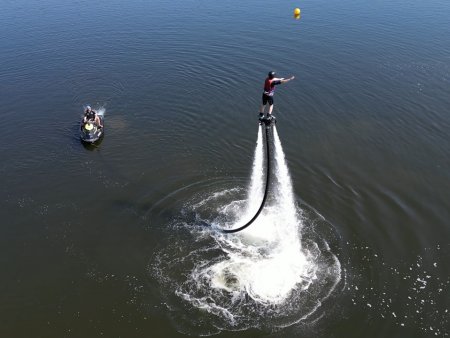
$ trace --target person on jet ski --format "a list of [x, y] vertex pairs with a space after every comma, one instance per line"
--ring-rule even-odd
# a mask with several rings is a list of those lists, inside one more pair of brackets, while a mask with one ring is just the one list
[[94, 122], [98, 127], [102, 128], [101, 122], [99, 117], [95, 110], [94, 110], [89, 106], [87, 106], [84, 114], [83, 123], [87, 123], [89, 121]]

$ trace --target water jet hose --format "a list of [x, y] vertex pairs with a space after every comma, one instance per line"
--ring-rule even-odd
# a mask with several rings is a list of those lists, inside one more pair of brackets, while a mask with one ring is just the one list
[[266, 125], [265, 130], [266, 128], [266, 146], [267, 162], [266, 169], [267, 167], [266, 174], [266, 181], [264, 194], [263, 199], [260, 206], [258, 210], [251, 220], [245, 224], [238, 228], [230, 229], [221, 229], [222, 232], [227, 233], [235, 233], [243, 230], [253, 223], [260, 214], [266, 202], [269, 188], [270, 168], [270, 160], [269, 137], [269, 133], [270, 125], [271, 121], [263, 121]]

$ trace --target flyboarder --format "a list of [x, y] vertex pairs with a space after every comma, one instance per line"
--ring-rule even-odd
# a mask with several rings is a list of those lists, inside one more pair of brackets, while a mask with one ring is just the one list
[[274, 102], [273, 97], [275, 90], [275, 86], [281, 84], [288, 82], [294, 79], [294, 75], [287, 79], [283, 78], [276, 78], [275, 75], [276, 75], [274, 71], [270, 71], [267, 78], [265, 80], [264, 85], [264, 89], [262, 97], [262, 104], [260, 108], [259, 117], [260, 121], [264, 119], [264, 115], [266, 104], [269, 103], [269, 109], [267, 115], [268, 120], [272, 117], [273, 105]]

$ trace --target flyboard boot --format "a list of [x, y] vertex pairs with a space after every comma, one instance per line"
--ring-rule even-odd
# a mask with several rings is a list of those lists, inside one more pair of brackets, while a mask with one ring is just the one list
[[259, 113], [259, 124], [262, 125], [264, 124], [267, 128], [270, 128], [270, 126], [275, 124], [276, 122], [276, 117], [271, 114], [266, 114], [266, 116], [265, 117], [263, 113]]

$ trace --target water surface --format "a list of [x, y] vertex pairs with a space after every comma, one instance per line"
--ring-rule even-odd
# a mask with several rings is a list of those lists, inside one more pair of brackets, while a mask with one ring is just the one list
[[[0, 93], [1, 134], [0, 243], [2, 248], [1, 335], [12, 337], [174, 336], [212, 334], [221, 336], [412, 337], [448, 336], [449, 274], [450, 108], [450, 29], [448, 0], [421, 1], [329, 2], [278, 3], [267, 1], [213, 3], [209, 1], [78, 1], [74, 2], [5, 0], [0, 13]], [[267, 318], [275, 305], [262, 301], [257, 316], [238, 327], [220, 313], [203, 311], [176, 291], [195, 280], [190, 277], [196, 264], [228, 257], [214, 237], [195, 228], [195, 205], [208, 200], [201, 214], [208, 220], [233, 220], [222, 208], [247, 200], [258, 130], [256, 119], [264, 77], [270, 69], [285, 77], [295, 74], [296, 80], [277, 89], [274, 112], [279, 120], [277, 127], [302, 224], [294, 229], [303, 249], [319, 242], [318, 250], [336, 257], [341, 267], [339, 284], [312, 316], [302, 319], [306, 306], [299, 300], [286, 298], [290, 311], [273, 323]], [[106, 136], [99, 146], [85, 148], [78, 139], [78, 123], [85, 104], [106, 108]], [[175, 264], [191, 251], [196, 253], [189, 265]], [[292, 18], [294, 7], [302, 8], [302, 20]], [[226, 192], [220, 200], [207, 198]], [[240, 307], [244, 312], [251, 299]]]

